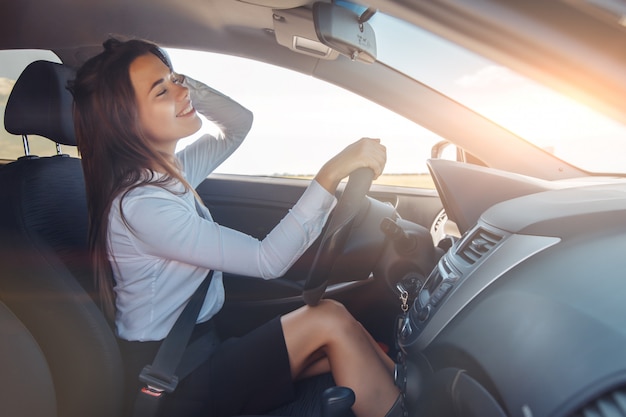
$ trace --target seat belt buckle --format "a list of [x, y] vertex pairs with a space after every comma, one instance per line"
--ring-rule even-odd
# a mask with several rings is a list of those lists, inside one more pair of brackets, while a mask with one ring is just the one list
[[143, 386], [140, 390], [141, 393], [154, 398], [159, 399], [164, 393], [165, 392], [149, 385]]
[[157, 375], [153, 374], [151, 365], [146, 365], [142, 370], [139, 376], [140, 381], [147, 385], [141, 391], [145, 394], [155, 397], [160, 397], [163, 392], [170, 393], [176, 389], [179, 381], [177, 375], [172, 375], [171, 379], [167, 380]]

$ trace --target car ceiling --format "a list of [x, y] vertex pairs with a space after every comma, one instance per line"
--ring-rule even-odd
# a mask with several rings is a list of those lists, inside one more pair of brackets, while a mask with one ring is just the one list
[[[218, 48], [239, 30], [257, 31], [272, 27], [272, 9], [249, 4], [234, 0], [110, 0], [102, 1], [68, 0], [25, 0], [3, 5], [3, 24], [0, 28], [0, 48], [42, 48], [51, 49], [71, 60], [68, 51], [87, 46], [99, 46], [108, 35], [115, 34], [145, 38], [174, 47], [179, 46], [202, 49]], [[77, 39], [81, 39], [82, 45], [75, 44]]]
[[[432, 93], [424, 85], [415, 85], [410, 91], [397, 74], [373, 65], [355, 64], [344, 58], [331, 62], [296, 53], [278, 44], [273, 32], [273, 11], [296, 6], [309, 7], [314, 1], [302, 0], [22, 0], [1, 4], [0, 49], [27, 48], [52, 49], [68, 65], [77, 66], [100, 49], [101, 42], [111, 34], [150, 39], [164, 46], [222, 52], [276, 64], [324, 79], [352, 90], [417, 122], [445, 138], [455, 138], [455, 143], [471, 151], [477, 140], [482, 142], [477, 156], [491, 166], [548, 179], [568, 178], [580, 175], [580, 171], [563, 164], [557, 166], [539, 151], [529, 155], [528, 145], [514, 145], [519, 138], [509, 138], [508, 150], [497, 149], [503, 136], [512, 135], [503, 129], [489, 125], [465, 109], [453, 109], [465, 113], [467, 117], [456, 132], [440, 130], [454, 128], [440, 120], [447, 112], [445, 106], [459, 106], [439, 100], [434, 107]], [[451, 40], [593, 105], [626, 124], [626, 28], [617, 22], [621, 15], [602, 11], [581, 0], [427, 0], [370, 0], [369, 5], [392, 15], [400, 16]], [[353, 64], [362, 66], [358, 71], [335, 71]], [[372, 95], [376, 87], [389, 92], [378, 96]], [[418, 97], [430, 97], [428, 102], [416, 101]], [[502, 158], [502, 152], [509, 152], [512, 158]], [[508, 166], [497, 166], [506, 159]]]

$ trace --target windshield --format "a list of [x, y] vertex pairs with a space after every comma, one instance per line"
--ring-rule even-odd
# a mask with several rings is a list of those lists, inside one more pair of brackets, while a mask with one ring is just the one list
[[600, 114], [587, 107], [536, 83], [508, 69], [414, 26], [378, 12], [370, 21], [376, 33], [378, 60], [435, 89], [490, 119], [530, 142], [566, 161], [587, 171], [625, 173], [624, 155], [626, 155], [626, 126]]

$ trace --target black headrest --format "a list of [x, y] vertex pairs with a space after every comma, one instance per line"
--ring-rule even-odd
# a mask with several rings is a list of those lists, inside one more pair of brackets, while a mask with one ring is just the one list
[[26, 67], [16, 82], [10, 95], [5, 110], [5, 127], [8, 132], [18, 135], [40, 135], [60, 144], [76, 146], [72, 112], [73, 97], [67, 87], [68, 81], [73, 79], [75, 75], [72, 69], [64, 65], [47, 61], [35, 61]]

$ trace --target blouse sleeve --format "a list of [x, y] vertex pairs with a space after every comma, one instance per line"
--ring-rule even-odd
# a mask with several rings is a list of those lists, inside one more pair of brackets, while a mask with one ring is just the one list
[[193, 106], [198, 112], [217, 125], [221, 132], [217, 137], [210, 135], [205, 135], [179, 152], [177, 156], [182, 165], [189, 183], [194, 187], [200, 184], [210, 173], [233, 153], [242, 143], [252, 126], [253, 116], [252, 112], [222, 93], [196, 80], [186, 77], [184, 83], [189, 89]]
[[[164, 190], [157, 190], [147, 195], [129, 195], [124, 199], [123, 208], [134, 235], [136, 250], [146, 255], [231, 273], [268, 279], [282, 276], [319, 235], [330, 212], [336, 203], [336, 198], [314, 180], [295, 205], [274, 229], [262, 241], [245, 234], [222, 226], [209, 219], [202, 218], [181, 199]], [[159, 224], [155, 225], [154, 218], [159, 219]]]

